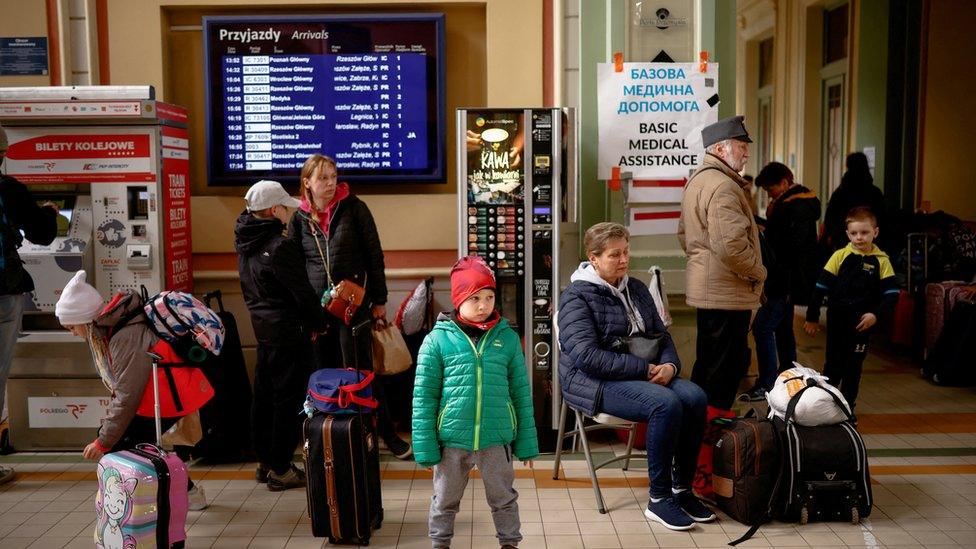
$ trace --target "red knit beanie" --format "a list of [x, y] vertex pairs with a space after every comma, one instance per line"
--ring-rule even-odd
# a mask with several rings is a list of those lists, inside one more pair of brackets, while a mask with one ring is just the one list
[[455, 309], [459, 308], [464, 301], [479, 291], [486, 288], [494, 290], [496, 286], [494, 274], [482, 258], [476, 255], [469, 255], [458, 260], [452, 268], [451, 273], [451, 299]]

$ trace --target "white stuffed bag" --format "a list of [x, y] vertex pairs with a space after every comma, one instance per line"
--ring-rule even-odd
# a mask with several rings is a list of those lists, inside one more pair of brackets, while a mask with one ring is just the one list
[[[803, 392], [795, 408], [793, 418], [799, 425], [806, 426], [832, 425], [845, 421], [851, 413], [851, 408], [838, 389], [828, 383], [826, 378], [817, 371], [794, 362], [794, 367], [779, 374], [772, 389], [766, 393], [770, 411], [770, 417], [775, 416], [784, 419], [790, 400], [805, 387], [811, 384], [816, 385]], [[831, 393], [839, 399], [832, 398]], [[838, 403], [843, 403], [843, 409]]]

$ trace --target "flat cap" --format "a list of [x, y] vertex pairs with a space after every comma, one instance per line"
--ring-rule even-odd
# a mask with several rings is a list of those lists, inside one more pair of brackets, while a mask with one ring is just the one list
[[739, 115], [723, 119], [705, 127], [702, 130], [702, 137], [704, 148], [726, 139], [735, 139], [749, 143], [753, 142], [748, 133], [744, 125], [744, 116]]

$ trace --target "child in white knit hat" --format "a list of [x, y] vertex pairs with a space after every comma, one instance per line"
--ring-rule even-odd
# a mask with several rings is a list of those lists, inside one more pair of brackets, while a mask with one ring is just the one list
[[[96, 289], [87, 283], [85, 271], [78, 271], [64, 288], [55, 308], [55, 313], [60, 323], [73, 334], [86, 340], [89, 344], [96, 367], [103, 382], [112, 395], [107, 415], [103, 420], [96, 437], [84, 450], [84, 458], [97, 462], [105, 453], [133, 448], [139, 443], [155, 443], [155, 418], [136, 415], [151, 376], [152, 362], [146, 352], [159, 340], [145, 322], [143, 316], [134, 313], [143, 307], [143, 300], [136, 291], [126, 290], [118, 294], [104, 307], [101, 296]], [[200, 510], [208, 507], [202, 487], [193, 484], [192, 479], [189, 483], [189, 510]], [[178, 418], [162, 418], [163, 432], [176, 422]]]

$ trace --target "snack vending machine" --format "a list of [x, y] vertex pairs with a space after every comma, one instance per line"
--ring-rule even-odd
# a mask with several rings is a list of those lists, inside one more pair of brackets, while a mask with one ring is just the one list
[[496, 307], [521, 336], [531, 383], [540, 447], [545, 451], [554, 451], [560, 398], [558, 383], [558, 345], [555, 333], [555, 314], [561, 282], [559, 270], [561, 225], [573, 217], [576, 175], [575, 149], [576, 137], [574, 113], [571, 109], [536, 108], [532, 109], [460, 109], [458, 113], [459, 255], [476, 254], [484, 258], [496, 275]]
[[24, 242], [19, 253], [37, 288], [26, 296], [22, 334], [16, 347], [9, 386], [10, 438], [16, 449], [77, 449], [90, 442], [108, 403], [107, 393], [93, 367], [87, 344], [62, 329], [53, 311], [64, 286], [77, 270], [86, 270], [88, 280], [106, 301], [120, 290], [146, 287], [151, 295], [163, 289], [192, 291], [191, 259], [188, 116], [185, 108], [157, 101], [152, 86], [95, 86], [79, 87], [0, 88], [0, 121], [6, 130], [10, 144], [1, 171], [27, 185], [38, 202], [52, 202], [60, 208], [57, 238], [48, 246]]

